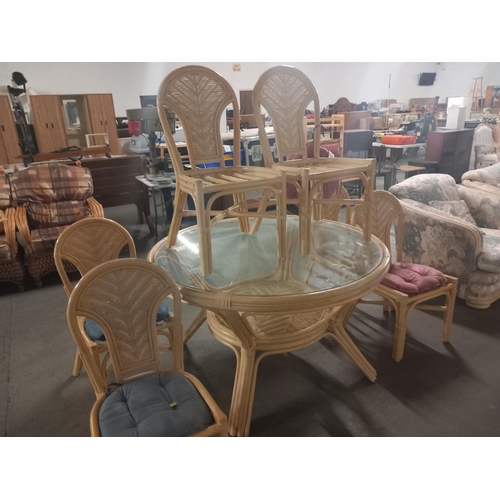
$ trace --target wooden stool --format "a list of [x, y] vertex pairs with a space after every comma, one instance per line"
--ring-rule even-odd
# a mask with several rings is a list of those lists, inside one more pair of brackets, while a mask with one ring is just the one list
[[418, 175], [416, 174], [421, 173], [426, 170], [426, 168], [425, 167], [409, 165], [404, 165], [399, 167], [398, 166], [398, 170], [404, 172], [405, 174], [405, 179], [414, 175]]

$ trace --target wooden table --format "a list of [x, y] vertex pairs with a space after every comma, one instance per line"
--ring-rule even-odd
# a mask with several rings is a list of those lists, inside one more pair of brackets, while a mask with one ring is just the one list
[[327, 221], [312, 221], [312, 251], [304, 258], [299, 253], [299, 218], [289, 217], [287, 221], [287, 251], [285, 257], [277, 259], [276, 221], [264, 219], [259, 230], [255, 235], [239, 232], [237, 219], [226, 219], [212, 226], [213, 272], [207, 276], [201, 275], [197, 227], [193, 226], [179, 232], [176, 245], [171, 248], [166, 248], [166, 240], [161, 241], [149, 252], [148, 259], [164, 268], [178, 283], [183, 300], [189, 304], [207, 310], [207, 321], [212, 334], [236, 353], [237, 363], [232, 401], [229, 416], [229, 431], [231, 435], [245, 436], [249, 433], [258, 365], [263, 356], [293, 351], [307, 346], [327, 335], [332, 335], [371, 382], [376, 380], [376, 371], [355, 345], [344, 329], [346, 314], [357, 300], [371, 292], [383, 278], [388, 269], [390, 257], [387, 248], [376, 238], [366, 241], [361, 230], [345, 224]]

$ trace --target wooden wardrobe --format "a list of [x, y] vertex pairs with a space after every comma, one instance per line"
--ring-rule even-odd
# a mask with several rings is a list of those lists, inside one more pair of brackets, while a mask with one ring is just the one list
[[17, 163], [22, 163], [22, 158], [18, 158], [22, 155], [22, 152], [19, 143], [19, 139], [13, 113], [9, 96], [0, 96], [0, 165], [12, 164]]

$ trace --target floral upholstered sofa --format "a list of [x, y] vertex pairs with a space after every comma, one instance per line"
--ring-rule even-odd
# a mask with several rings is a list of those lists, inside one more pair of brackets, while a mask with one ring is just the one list
[[451, 176], [443, 174], [419, 174], [391, 187], [389, 191], [400, 200], [404, 213], [404, 231], [403, 256], [405, 260], [431, 266], [445, 273], [459, 278], [458, 296], [466, 300], [469, 306], [481, 309], [487, 308], [500, 297], [500, 196], [461, 185], [457, 185]]

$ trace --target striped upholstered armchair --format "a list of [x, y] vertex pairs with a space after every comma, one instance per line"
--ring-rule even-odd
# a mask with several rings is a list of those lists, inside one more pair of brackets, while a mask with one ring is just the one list
[[14, 282], [20, 290], [24, 290], [24, 279], [25, 273], [23, 264], [20, 259], [18, 253], [18, 246], [16, 236], [15, 210], [12, 206], [12, 201], [8, 179], [5, 175], [0, 174], [0, 281], [7, 281]]
[[[10, 182], [12, 198], [16, 208], [16, 224], [26, 252], [26, 263], [29, 272], [38, 287], [42, 286], [41, 278], [46, 274], [56, 270], [53, 255], [55, 243], [66, 227], [79, 220], [90, 217], [104, 217], [103, 207], [92, 197], [94, 184], [89, 170], [79, 165], [69, 165], [53, 162], [37, 164], [11, 175]], [[67, 263], [68, 272], [77, 270], [71, 264]]]

